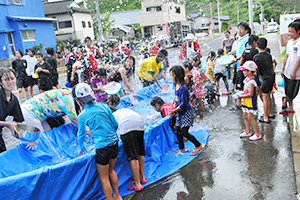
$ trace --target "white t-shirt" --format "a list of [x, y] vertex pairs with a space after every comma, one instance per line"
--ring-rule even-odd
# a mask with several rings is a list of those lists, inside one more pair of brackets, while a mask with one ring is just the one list
[[145, 129], [144, 122], [144, 121], [141, 115], [135, 112], [130, 109], [126, 108], [122, 109], [120, 109], [114, 112], [113, 113], [114, 116], [119, 124], [120, 134], [121, 135], [123, 135], [132, 131], [142, 131]]
[[215, 74], [219, 73], [223, 73], [222, 74], [225, 72], [225, 67], [219, 63], [219, 59], [222, 57], [218, 57], [217, 59], [216, 57], [215, 63], [215, 67], [214, 72]]
[[[300, 36], [294, 43], [292, 39], [291, 39], [288, 41], [286, 50], [286, 54], [289, 55], [285, 66], [284, 75], [288, 78], [290, 79], [290, 76], [293, 71], [294, 70], [297, 58], [299, 58], [300, 56]], [[300, 68], [299, 68], [296, 73], [296, 80], [300, 80]]]
[[35, 56], [31, 57], [29, 55], [25, 55], [24, 57], [23, 55], [23, 59], [27, 61], [27, 66], [26, 70], [27, 76], [32, 76], [32, 72], [34, 71], [35, 67], [35, 66], [38, 62]]

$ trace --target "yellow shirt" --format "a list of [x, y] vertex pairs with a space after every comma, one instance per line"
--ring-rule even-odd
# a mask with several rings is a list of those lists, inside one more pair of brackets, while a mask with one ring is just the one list
[[207, 65], [206, 73], [205, 73], [207, 77], [212, 84], [214, 84], [215, 80], [214, 68], [215, 68], [214, 62], [209, 59], [208, 58]]
[[158, 72], [164, 70], [163, 63], [161, 60], [158, 64], [156, 58], [157, 57], [150, 57], [146, 59], [142, 61], [142, 62], [138, 68], [137, 72], [138, 76], [145, 79], [149, 81], [152, 81], [153, 79], [152, 75], [156, 75], [157, 77]]

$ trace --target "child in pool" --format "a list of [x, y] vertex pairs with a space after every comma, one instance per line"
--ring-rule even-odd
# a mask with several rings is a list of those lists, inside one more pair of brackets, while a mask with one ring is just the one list
[[102, 68], [100, 68], [94, 72], [95, 75], [91, 78], [90, 82], [93, 88], [94, 94], [94, 95], [96, 98], [96, 102], [99, 102], [104, 103], [108, 96], [103, 87], [107, 83], [106, 78], [106, 69]]
[[180, 152], [184, 153], [188, 151], [189, 150], [184, 147], [183, 137], [185, 137], [192, 142], [195, 146], [196, 147], [192, 150], [191, 155], [197, 155], [201, 150], [204, 146], [203, 144], [201, 145], [197, 139], [192, 135], [188, 132], [190, 126], [193, 124], [194, 112], [190, 104], [189, 97], [189, 93], [187, 88], [184, 82], [184, 75], [185, 77], [184, 69], [180, 66], [176, 65], [170, 69], [172, 82], [176, 84], [175, 87], [175, 97], [173, 100], [177, 108], [169, 110], [169, 114], [172, 115], [175, 113], [177, 113], [175, 128], [177, 135], [177, 136], [179, 143], [179, 150], [173, 153], [176, 154]]

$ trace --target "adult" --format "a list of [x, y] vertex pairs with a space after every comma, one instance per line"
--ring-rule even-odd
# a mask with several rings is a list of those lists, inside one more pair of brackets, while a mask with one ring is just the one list
[[142, 62], [138, 68], [137, 73], [143, 85], [143, 87], [146, 87], [154, 83], [158, 83], [157, 84], [160, 89], [162, 89], [160, 85], [156, 76], [157, 76], [159, 72], [160, 72], [163, 79], [165, 80], [166, 84], [168, 84], [168, 83], [165, 76], [163, 62], [162, 62], [168, 54], [169, 53], [165, 50], [160, 50], [157, 56], [148, 58], [142, 61]]
[[136, 95], [136, 94], [131, 85], [130, 81], [130, 77], [134, 74], [135, 70], [135, 58], [132, 56], [127, 56], [124, 61], [124, 64], [117, 68], [107, 76], [107, 81], [110, 82], [112, 81], [119, 82], [121, 83], [123, 91], [121, 95], [125, 95], [126, 88], [127, 90], [128, 88], [129, 92], [132, 92], [135, 97]]
[[234, 38], [232, 38], [229, 30], [226, 30], [224, 33], [225, 38], [223, 40], [221, 46], [226, 56], [230, 51], [231, 53], [233, 42], [235, 41]]
[[23, 59], [26, 60], [27, 64], [26, 72], [28, 77], [27, 76], [28, 80], [29, 90], [31, 97], [33, 97], [33, 86], [36, 85], [37, 81], [32, 76], [32, 72], [34, 72], [35, 66], [38, 62], [35, 56], [35, 50], [32, 48], [31, 48], [27, 50], [27, 55], [23, 56]]
[[108, 105], [109, 105], [113, 112], [113, 114], [119, 125], [118, 129], [120, 130], [120, 135], [123, 142], [124, 149], [126, 153], [128, 162], [129, 161], [132, 174], [133, 181], [128, 187], [129, 190], [141, 191], [144, 187], [142, 184], [148, 183], [144, 173], [144, 169], [145, 165], [144, 161], [144, 157], [146, 154], [144, 146], [144, 129], [145, 129], [143, 117], [139, 113], [135, 112], [130, 109], [126, 108], [116, 110], [115, 108], [118, 104], [120, 100], [118, 96], [112, 94], [107, 100]]
[[97, 46], [92, 46], [92, 41], [90, 37], [86, 37], [84, 41], [85, 43], [85, 47], [86, 53], [88, 57], [90, 60], [92, 67], [90, 73], [89, 71], [90, 78], [92, 77], [91, 73], [93, 72], [91, 71], [94, 71], [98, 69], [98, 67], [97, 62], [95, 56], [96, 58], [96, 54], [99, 54], [100, 57], [101, 55], [98, 50]]
[[56, 49], [56, 57], [60, 68], [61, 66], [62, 68], [62, 60], [63, 56], [59, 46], [57, 46]]
[[57, 60], [54, 54], [54, 49], [51, 47], [46, 47], [45, 50], [47, 54], [43, 59], [44, 61], [49, 63], [51, 67], [50, 69], [50, 73], [52, 77], [52, 81], [53, 87], [55, 87], [57, 89], [61, 88], [61, 87], [58, 81], [59, 75], [57, 69]]
[[104, 65], [108, 72], [109, 73], [115, 69], [119, 65], [120, 65], [124, 57], [124, 54], [121, 52], [117, 50], [117, 43], [115, 41], [111, 41], [108, 44], [108, 48], [109, 46], [110, 50], [109, 52], [105, 54], [103, 61]]
[[285, 83], [285, 92], [286, 96], [283, 99], [282, 111], [280, 111], [280, 114], [293, 113], [295, 112], [293, 108], [293, 100], [297, 95], [299, 90], [300, 80], [300, 69], [299, 71], [300, 63], [300, 24], [297, 22], [293, 22], [289, 24], [288, 28], [289, 34], [292, 38], [288, 41], [287, 46], [286, 55], [284, 59], [282, 73], [281, 71], [281, 75], [284, 79]]
[[22, 59], [23, 53], [20, 49], [17, 49], [15, 52], [17, 59], [12, 62], [12, 67], [15, 73], [17, 80], [18, 98], [20, 104], [22, 101], [22, 88], [24, 88], [25, 92], [25, 100], [29, 99], [28, 98], [28, 80], [26, 72], [27, 64], [26, 60]]
[[[68, 89], [54, 89], [39, 94], [28, 100], [24, 102], [21, 106], [22, 112], [24, 117], [24, 121], [23, 123], [34, 126], [40, 129], [41, 132], [47, 131], [51, 129], [50, 125], [45, 121], [50, 117], [60, 117], [64, 115], [67, 115], [77, 128], [77, 117], [73, 99], [71, 93]], [[28, 142], [29, 145], [33, 150], [36, 146], [36, 142]]]
[[[232, 64], [235, 63], [235, 62], [240, 60], [244, 51], [245, 51], [248, 46], [247, 43], [251, 34], [251, 29], [248, 24], [247, 22], [240, 22], [238, 26], [238, 32], [239, 38], [236, 45], [236, 59], [232, 61], [231, 65]], [[245, 77], [242, 71], [239, 71], [240, 63], [238, 62], [236, 63], [237, 67], [237, 72], [236, 77], [234, 77], [236, 88], [237, 90], [242, 91], [244, 86], [243, 80], [244, 82]]]
[[197, 53], [198, 54], [202, 57], [201, 48], [200, 50], [200, 45], [195, 41], [193, 41], [195, 38], [193, 34], [187, 34], [186, 39], [188, 41], [184, 43], [181, 48], [179, 56], [179, 60], [182, 62], [188, 60], [189, 56], [193, 54], [193, 53]]
[[17, 98], [12, 92], [14, 89], [16, 85], [16, 78], [13, 71], [10, 69], [6, 68], [2, 68], [0, 71], [0, 111], [1, 109], [0, 116], [0, 153], [6, 151], [6, 147], [4, 141], [2, 137], [2, 131], [3, 127], [6, 127], [10, 129], [12, 134], [15, 134], [15, 132], [20, 135], [16, 123], [12, 122], [6, 122], [5, 120], [7, 116], [12, 116], [14, 117], [14, 121], [19, 122], [25, 121], [24, 120], [19, 103], [19, 102]]

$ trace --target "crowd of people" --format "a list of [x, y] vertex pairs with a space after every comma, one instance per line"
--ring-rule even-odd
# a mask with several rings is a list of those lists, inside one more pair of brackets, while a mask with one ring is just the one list
[[[0, 69], [0, 106], [2, 111], [0, 115], [0, 132], [5, 127], [9, 128], [12, 132], [21, 135], [16, 124], [12, 122], [6, 122], [5, 118], [9, 115], [13, 116], [15, 122], [21, 122], [37, 127], [43, 132], [53, 127], [45, 121], [49, 118], [56, 118], [66, 114], [78, 129], [79, 155], [86, 152], [84, 145], [84, 138], [86, 134], [94, 137], [96, 153], [95, 161], [102, 186], [106, 199], [122, 199], [118, 192], [118, 177], [113, 169], [118, 155], [118, 139], [115, 133], [119, 127], [121, 136], [133, 176], [133, 182], [128, 186], [129, 190], [139, 191], [143, 189], [147, 180], [144, 174], [144, 160], [145, 152], [143, 135], [145, 128], [144, 121], [141, 115], [127, 108], [117, 110], [116, 106], [120, 103], [120, 97], [130, 93], [137, 96], [130, 81], [135, 72], [144, 87], [156, 83], [159, 89], [163, 89], [158, 80], [162, 78], [169, 87], [166, 72], [170, 75], [175, 91], [173, 101], [165, 103], [158, 95], [151, 100], [151, 106], [164, 117], [168, 115], [172, 116], [169, 123], [177, 136], [179, 147], [175, 154], [180, 152], [184, 153], [188, 151], [184, 146], [184, 140], [190, 140], [195, 146], [190, 155], [197, 155], [204, 146], [194, 136], [189, 133], [189, 129], [195, 120], [202, 120], [204, 116], [204, 100], [208, 93], [207, 88], [215, 88], [217, 97], [221, 94], [219, 83], [221, 77], [228, 95], [235, 92], [237, 97], [236, 104], [231, 110], [242, 110], [246, 129], [239, 137], [247, 137], [251, 140], [257, 140], [262, 138], [257, 122], [254, 118], [257, 108], [257, 100], [259, 96], [263, 103], [263, 115], [258, 118], [260, 123], [269, 123], [274, 116], [271, 112], [271, 93], [274, 87], [276, 60], [272, 57], [268, 48], [268, 41], [264, 38], [251, 34], [251, 29], [246, 22], [241, 22], [238, 26], [238, 31], [232, 39], [229, 31], [224, 31], [225, 38], [217, 52], [212, 51], [207, 55], [206, 72], [201, 64], [202, 55], [199, 44], [195, 42], [192, 34], [187, 35], [186, 42], [182, 45], [178, 59], [178, 64], [169, 69], [168, 54], [165, 46], [163, 37], [158, 37], [157, 41], [149, 48], [144, 44], [136, 45], [143, 57], [141, 64], [135, 70], [136, 58], [136, 51], [130, 47], [129, 42], [119, 43], [111, 40], [106, 44], [92, 46], [92, 38], [86, 37], [83, 44], [75, 48], [70, 45], [66, 45], [63, 53], [57, 47], [56, 56], [53, 48], [46, 46], [46, 56], [31, 49], [26, 50], [26, 55], [19, 49], [15, 51], [17, 59], [12, 62], [13, 69], [4, 68]], [[300, 83], [300, 23], [296, 21], [288, 26], [291, 39], [287, 44], [287, 52], [284, 60], [282, 73], [285, 83], [285, 95], [282, 99], [282, 110], [279, 114], [293, 113], [293, 99], [297, 96]], [[62, 66], [63, 54], [65, 55], [65, 65], [67, 69], [67, 89], [62, 89], [59, 80], [57, 68]], [[108, 95], [103, 86], [111, 82], [120, 82], [123, 91], [117, 95]], [[222, 56], [234, 55], [235, 59], [225, 66], [220, 63]], [[7, 150], [1, 134], [0, 139], [0, 152]], [[36, 149], [37, 141], [28, 142], [28, 149]], [[37, 84], [40, 94], [33, 96], [33, 87]], [[231, 67], [233, 70], [232, 89], [227, 82], [231, 77]], [[21, 106], [23, 87], [25, 91], [25, 101]], [[12, 94], [17, 85], [18, 98]], [[255, 133], [251, 132], [250, 124], [252, 125]]]

